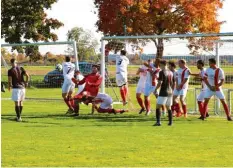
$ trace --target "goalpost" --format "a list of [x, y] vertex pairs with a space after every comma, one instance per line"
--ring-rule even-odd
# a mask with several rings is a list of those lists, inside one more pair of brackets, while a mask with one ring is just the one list
[[[224, 89], [227, 101], [230, 108], [232, 107], [233, 102], [232, 98], [233, 94], [232, 90], [233, 86], [233, 72], [229, 69], [233, 68], [233, 32], [226, 33], [218, 33], [200, 34], [202, 33], [194, 34], [185, 34], [163, 35], [134, 36], [106, 36], [102, 37], [101, 42], [101, 75], [105, 78], [105, 68], [109, 67], [106, 63], [106, 58], [111, 58], [114, 62], [114, 58], [115, 50], [107, 56], [105, 47], [112, 42], [116, 43], [113, 45], [118, 45], [121, 43], [125, 43], [124, 47], [115, 46], [111, 48], [127, 48], [128, 55], [126, 56], [131, 60], [136, 54], [141, 63], [141, 64], [148, 59], [155, 59], [156, 48], [154, 44], [154, 51], [155, 52], [151, 53], [151, 49], [149, 49], [148, 45], [152, 40], [163, 39], [164, 48], [164, 57], [162, 58], [169, 60], [188, 59], [188, 66], [191, 66], [193, 71], [198, 72], [197, 68], [195, 66], [197, 59], [203, 59], [207, 63], [209, 58], [216, 58], [217, 64], [219, 67], [224, 68], [226, 75], [227, 79], [226, 83], [227, 87]], [[187, 97], [188, 104], [191, 104], [192, 109], [188, 110], [195, 114], [197, 111], [196, 97], [198, 94], [200, 86], [195, 80], [191, 79], [190, 82], [193, 87], [189, 90], [189, 94], [192, 92], [192, 94]], [[213, 110], [215, 114], [222, 114], [223, 109], [219, 108], [220, 104], [218, 100], [214, 99], [212, 105], [214, 106]], [[134, 52], [129, 53], [133, 45], [139, 46], [144, 50], [140, 53], [135, 54]], [[188, 53], [181, 50], [187, 50], [188, 46], [191, 47], [192, 51], [195, 51], [195, 48], [201, 51], [199, 53], [186, 54]], [[103, 82], [101, 86], [101, 92], [105, 93], [106, 91], [105, 83]], [[177, 46], [177, 49], [172, 48], [171, 50], [167, 52], [165, 50], [171, 46]], [[135, 66], [140, 67], [140, 64], [131, 62], [131, 67]], [[129, 85], [135, 87], [137, 83], [130, 83], [129, 81]], [[180, 48], [178, 55], [176, 52], [172, 53], [174, 51]], [[131, 92], [135, 92], [137, 90], [132, 90]], [[180, 45], [184, 45], [181, 48]]]

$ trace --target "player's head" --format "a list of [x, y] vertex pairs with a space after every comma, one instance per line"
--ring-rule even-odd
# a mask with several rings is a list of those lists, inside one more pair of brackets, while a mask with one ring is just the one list
[[10, 62], [12, 66], [13, 67], [14, 67], [18, 64], [17, 63], [16, 59], [12, 58], [10, 61]]
[[65, 62], [70, 62], [71, 60], [72, 59], [68, 56], [65, 56]]
[[55, 69], [61, 72], [62, 70], [62, 65], [61, 64], [57, 64]]
[[216, 60], [214, 58], [210, 58], [209, 61], [209, 66], [211, 67], [215, 67], [216, 65]]
[[159, 65], [161, 69], [165, 69], [167, 64], [167, 61], [165, 60], [160, 60], [160, 61]]
[[204, 61], [202, 60], [198, 60], [197, 63], [197, 67], [198, 69], [202, 69], [204, 66]]
[[174, 71], [176, 67], [175, 63], [173, 61], [169, 61], [169, 64], [168, 62], [169, 67], [168, 68], [172, 71]]
[[125, 50], [121, 50], [120, 54], [121, 52], [121, 55], [126, 56], [126, 51]]
[[97, 73], [99, 70], [99, 66], [95, 64], [93, 64], [92, 67], [92, 73]]
[[184, 68], [186, 65], [186, 61], [184, 59], [180, 59], [178, 62], [178, 64], [180, 68]]

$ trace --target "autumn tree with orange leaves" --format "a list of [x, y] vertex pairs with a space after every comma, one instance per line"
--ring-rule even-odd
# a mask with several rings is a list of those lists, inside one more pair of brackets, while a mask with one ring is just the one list
[[[154, 35], [171, 34], [200, 33], [218, 33], [220, 30], [220, 26], [223, 22], [217, 20], [217, 13], [220, 8], [222, 8], [223, 0], [95, 0], [94, 2], [96, 7], [98, 10], [98, 20], [96, 24], [99, 31], [103, 32], [105, 36], [112, 35], [124, 35], [124, 24], [127, 28], [127, 35]], [[164, 39], [160, 38], [161, 39], [151, 39], [154, 43], [157, 49], [156, 58], [162, 58], [164, 49]], [[190, 43], [189, 47], [193, 52], [201, 48], [193, 44], [196, 42], [200, 42], [201, 39], [189, 38]], [[209, 49], [207, 45], [204, 49]]]

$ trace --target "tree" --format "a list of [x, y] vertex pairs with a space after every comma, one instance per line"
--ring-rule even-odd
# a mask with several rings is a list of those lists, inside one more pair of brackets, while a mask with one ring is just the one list
[[[90, 30], [84, 30], [83, 28], [77, 27], [75, 27], [68, 31], [67, 36], [68, 41], [75, 40], [77, 44], [78, 58], [81, 61], [97, 61], [89, 58], [93, 58], [94, 55], [96, 59], [97, 57], [97, 56], [95, 52], [95, 48], [96, 49], [98, 45], [98, 41], [97, 40], [91, 32]], [[69, 47], [67, 53], [73, 53], [73, 50], [70, 48]]]
[[[98, 17], [99, 19], [96, 24], [99, 31], [101, 31], [106, 35], [123, 35], [125, 34], [123, 25], [127, 25], [127, 35], [151, 35], [155, 34], [159, 35], [177, 33], [175, 34], [194, 33], [216, 33], [220, 31], [220, 26], [223, 22], [217, 21], [217, 12], [222, 6], [222, 0], [113, 0], [95, 0], [94, 2], [98, 11]], [[164, 47], [164, 40], [168, 39], [151, 39], [154, 43], [157, 49], [156, 57], [160, 59], [163, 55]], [[193, 44], [200, 43], [201, 39], [189, 38], [188, 40], [193, 43], [188, 46], [193, 53], [199, 49], [201, 47]], [[204, 49], [211, 49], [213, 45], [208, 44], [204, 45]]]
[[[17, 43], [28, 42], [29, 39], [35, 42], [42, 41], [50, 41], [48, 40], [56, 41], [58, 38], [56, 34], [52, 30], [60, 28], [63, 24], [56, 19], [51, 18], [47, 18], [47, 14], [45, 12], [46, 9], [50, 9], [51, 7], [57, 0], [2, 0], [1, 3], [2, 8], [1, 11], [1, 27], [2, 25], [1, 34], [1, 38], [4, 38], [5, 41], [9, 43]], [[30, 47], [13, 47], [12, 50], [16, 49], [19, 52], [26, 52], [27, 56], [30, 56], [30, 59], [35, 61], [39, 59], [40, 55], [39, 50], [38, 52], [38, 47], [28, 46]]]

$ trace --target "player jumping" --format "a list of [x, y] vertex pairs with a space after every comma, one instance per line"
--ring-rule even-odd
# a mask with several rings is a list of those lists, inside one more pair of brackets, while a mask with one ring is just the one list
[[[166, 60], [161, 60], [160, 62], [160, 66], [161, 70], [159, 73], [158, 83], [155, 89], [154, 93], [157, 98], [156, 113], [156, 124], [155, 122], [154, 126], [161, 126], [161, 122], [160, 117], [161, 119], [161, 113], [160, 109], [162, 106], [166, 106], [166, 108], [168, 111], [168, 115], [169, 121], [168, 125], [171, 126], [172, 124], [172, 114], [171, 107], [172, 103], [173, 83], [174, 83], [173, 78], [173, 73], [167, 68], [167, 64]], [[159, 95], [157, 91], [160, 87], [160, 90]]]
[[187, 108], [186, 104], [185, 99], [187, 92], [188, 88], [188, 84], [190, 73], [190, 71], [188, 67], [186, 67], [186, 61], [182, 59], [178, 61], [179, 68], [176, 72], [175, 74], [176, 82], [176, 88], [174, 90], [173, 105], [173, 109], [175, 109], [177, 113], [177, 117], [181, 116], [181, 114], [182, 114], [180, 109], [179, 102], [178, 103], [177, 99], [179, 96], [180, 100], [181, 103], [184, 116], [185, 117], [187, 117]]
[[137, 86], [136, 91], [136, 95], [137, 101], [141, 108], [140, 112], [138, 113], [140, 114], [145, 111], [145, 106], [141, 97], [141, 93], [142, 95], [145, 89], [145, 85], [147, 72], [147, 67], [144, 65], [142, 65], [138, 70], [136, 74], [140, 76]]
[[127, 103], [126, 99], [127, 97], [128, 90], [127, 85], [127, 67], [129, 63], [129, 60], [126, 56], [126, 52], [125, 50], [121, 50], [121, 54], [117, 56], [116, 57], [116, 81], [117, 85], [120, 89], [120, 93], [122, 98], [123, 105], [126, 105]]
[[224, 71], [216, 66], [216, 61], [214, 58], [210, 58], [212, 59], [209, 59], [209, 68], [206, 69], [204, 79], [207, 86], [206, 92], [205, 93], [204, 109], [203, 115], [202, 115], [201, 119], [203, 120], [206, 118], [207, 110], [208, 103], [210, 99], [213, 95], [217, 95], [215, 96], [220, 100], [224, 108], [227, 118], [228, 121], [232, 121], [232, 119], [230, 116], [229, 108], [228, 107], [225, 100], [225, 96], [224, 95], [221, 87], [223, 84], [225, 79], [224, 75]]

